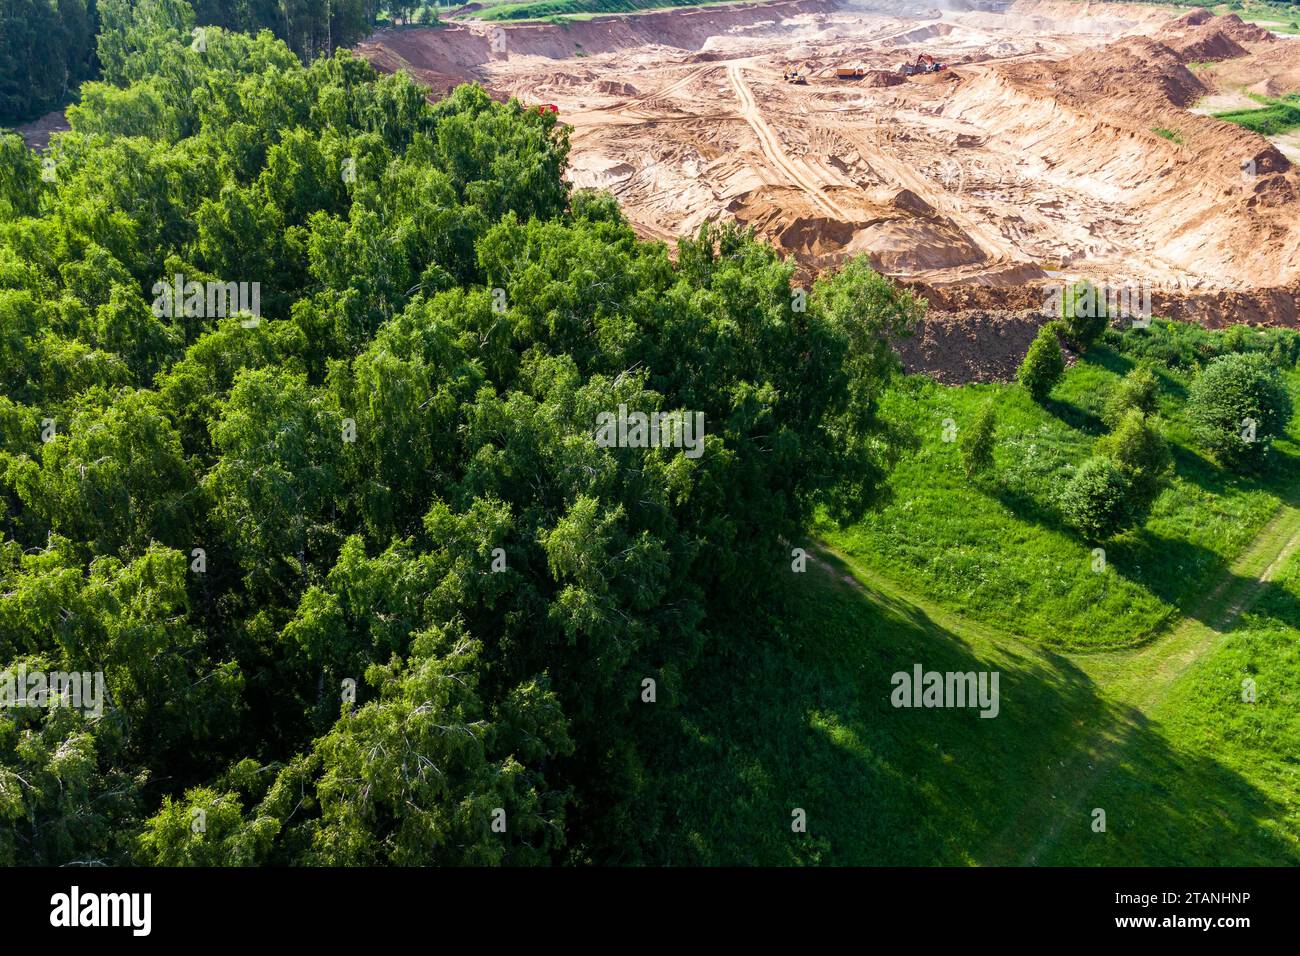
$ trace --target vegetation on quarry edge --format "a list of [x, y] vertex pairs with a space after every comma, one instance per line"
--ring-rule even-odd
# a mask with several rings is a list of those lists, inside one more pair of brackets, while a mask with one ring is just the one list
[[[706, 228], [677, 248], [638, 241], [611, 197], [566, 187], [567, 134], [554, 117], [464, 86], [435, 104], [404, 75], [382, 77], [344, 51], [305, 65], [281, 40], [212, 28], [196, 50], [189, 5], [161, 0], [102, 14], [101, 81], [86, 84], [45, 164], [13, 135], [0, 138], [0, 663], [6, 669], [103, 673], [107, 699], [102, 715], [59, 706], [0, 714], [0, 864], [476, 864], [686, 862], [970, 862], [1018, 813], [1016, 780], [1084, 718], [1101, 727], [1122, 715], [1047, 647], [1122, 648], [1171, 623], [1286, 502], [1295, 474], [1294, 398], [1300, 334], [1287, 330], [1213, 332], [1164, 322], [1123, 332], [1067, 303], [1036, 339], [1017, 384], [950, 389], [901, 373], [888, 342], [922, 320], [924, 305], [856, 259], [801, 294], [789, 263], [735, 228]], [[1027, 643], [1027, 658], [977, 633], [965, 646], [897, 603], [871, 600], [820, 571], [792, 575], [790, 555], [812, 528], [853, 557]], [[961, 670], [997, 665], [1022, 703], [989, 722], [946, 711], [905, 734], [887, 704], [889, 674], [903, 659]], [[703, 453], [596, 444], [593, 423], [618, 408], [704, 415]], [[1190, 764], [1201, 796], [1258, 790], [1241, 812], [1263, 815], [1284, 785], [1225, 776], [1250, 773], [1227, 746], [1219, 771], [1149, 732], [1132, 735], [1156, 768]], [[258, 283], [258, 315], [155, 307], [174, 276], [203, 286]], [[1300, 626], [1285, 591], [1270, 591], [1232, 653], [1264, 655]], [[1250, 837], [1243, 820], [1242, 858], [1293, 861], [1297, 835], [1284, 824]], [[1155, 856], [1181, 852], [1167, 825], [1146, 844]], [[796, 805], [816, 823], [804, 840], [788, 829]], [[963, 747], [981, 756], [982, 773], [951, 765]], [[1098, 546], [1110, 556], [1111, 575], [1092, 569]]]

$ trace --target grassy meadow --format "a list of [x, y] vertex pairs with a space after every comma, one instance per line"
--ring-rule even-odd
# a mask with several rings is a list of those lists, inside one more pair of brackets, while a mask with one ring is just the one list
[[[1135, 362], [1111, 348], [1099, 345], [1069, 369], [1044, 408], [1037, 405], [1016, 385], [945, 387], [923, 377], [906, 378], [886, 397], [886, 415], [912, 428], [918, 437], [916, 452], [898, 465], [891, 479], [893, 500], [863, 523], [847, 529], [820, 528], [828, 543], [897, 581], [973, 619], [1007, 630], [1031, 642], [1062, 649], [1096, 649], [1138, 645], [1171, 619], [1266, 523], [1293, 481], [1300, 458], [1300, 431], [1275, 444], [1271, 468], [1257, 476], [1232, 476], [1206, 459], [1194, 446], [1182, 409], [1190, 372], [1161, 369], [1160, 415], [1175, 459], [1176, 477], [1158, 500], [1145, 527], [1130, 531], [1105, 544], [1106, 572], [1094, 571], [1094, 544], [1064, 525], [1055, 504], [1060, 487], [1106, 429], [1100, 416], [1107, 394]], [[950, 419], [960, 432], [987, 402], [993, 402], [999, 419], [994, 475], [970, 481], [962, 472], [957, 442], [943, 442], [944, 422]], [[1300, 393], [1300, 375], [1290, 372], [1292, 393]]]
[[[1133, 363], [1113, 335], [1069, 368], [1043, 408], [1014, 385], [941, 386], [923, 377], [901, 378], [885, 398], [887, 416], [916, 432], [915, 448], [893, 473], [893, 501], [857, 526], [839, 530], [824, 522], [805, 574], [792, 573], [768, 629], [721, 643], [746, 651], [711, 661], [696, 675], [660, 797], [673, 808], [660, 862], [679, 864], [990, 865], [1300, 864], [1300, 710], [1300, 555], [1288, 551], [1300, 537], [1300, 510], [1293, 505], [1300, 435], [1275, 443], [1272, 463], [1260, 475], [1233, 477], [1196, 450], [1183, 410], [1192, 370], [1161, 368], [1161, 427], [1174, 452], [1176, 473], [1145, 526], [1106, 543], [1107, 569], [1094, 572], [1093, 545], [1065, 527], [1054, 507], [1058, 488], [1105, 430], [1100, 417], [1107, 394]], [[1002, 707], [996, 719], [982, 719], [975, 709], [896, 709], [890, 703], [891, 675], [919, 663], [928, 671], [999, 671]], [[998, 431], [994, 473], [971, 481], [962, 472], [957, 444], [943, 441], [945, 418], [963, 428], [988, 401], [997, 407]], [[1257, 703], [1240, 701], [1245, 677], [1257, 681]], [[806, 812], [807, 834], [790, 832], [795, 809]], [[1107, 813], [1105, 831], [1093, 830], [1098, 807]], [[1300, 392], [1300, 375], [1290, 370], [1286, 381]]]
[[1292, 93], [1279, 98], [1272, 98], [1252, 94], [1251, 98], [1262, 104], [1259, 108], [1230, 110], [1213, 114], [1215, 118], [1221, 119], [1235, 124], [1264, 136], [1272, 136], [1287, 132], [1300, 126], [1300, 94]]

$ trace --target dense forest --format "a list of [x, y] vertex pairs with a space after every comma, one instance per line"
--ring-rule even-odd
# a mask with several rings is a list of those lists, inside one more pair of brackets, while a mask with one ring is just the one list
[[[896, 443], [876, 411], [895, 360], [884, 340], [919, 317], [920, 305], [857, 262], [806, 291], [792, 287], [792, 265], [735, 229], [705, 230], [677, 250], [637, 240], [610, 196], [570, 191], [562, 179], [568, 137], [550, 114], [498, 103], [471, 85], [434, 104], [405, 76], [382, 77], [346, 51], [305, 64], [281, 38], [212, 29], [194, 45], [194, 11], [174, 0], [123, 7], [97, 47], [104, 78], [87, 84], [45, 162], [11, 134], [0, 139], [0, 668], [103, 674], [102, 714], [71, 707], [9, 708], [0, 720], [0, 863], [416, 863], [633, 862], [663, 826], [657, 766], [676, 750], [693, 667], [720, 647], [719, 628], [748, 633], [744, 655], [774, 639], [768, 589], [814, 512], [852, 520], [878, 500]], [[596, 421], [622, 411], [704, 417], [703, 450], [594, 441]]]
[[62, 105], [82, 81], [95, 74], [95, 41], [98, 20], [94, 0], [0, 0], [0, 126], [21, 122]]
[[[103, 30], [110, 50], [129, 42], [138, 47], [153, 30], [192, 11], [195, 27], [209, 25], [252, 33], [269, 29], [303, 59], [330, 54], [338, 47], [351, 44], [369, 32], [381, 7], [376, 0], [139, 0], [0, 0], [0, 125], [10, 125], [29, 120], [64, 105], [82, 82], [97, 75], [96, 34]], [[128, 42], [124, 34], [135, 31]], [[202, 45], [200, 36], [190, 41]]]

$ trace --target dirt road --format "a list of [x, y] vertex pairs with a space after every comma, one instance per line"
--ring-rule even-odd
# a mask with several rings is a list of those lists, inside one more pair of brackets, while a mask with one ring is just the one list
[[809, 170], [800, 162], [791, 160], [785, 153], [779, 139], [763, 117], [745, 80], [742, 65], [736, 64], [727, 67], [727, 75], [741, 106], [740, 114], [754, 131], [763, 154], [771, 164], [784, 172], [792, 183], [802, 189], [826, 212], [842, 220], [848, 220], [850, 215], [832, 201], [814, 180]]

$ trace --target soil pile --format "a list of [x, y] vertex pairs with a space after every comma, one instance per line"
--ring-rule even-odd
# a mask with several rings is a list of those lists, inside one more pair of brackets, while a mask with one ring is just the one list
[[1267, 41], [1273, 39], [1269, 32], [1252, 24], [1246, 24], [1234, 15], [1215, 17], [1202, 8], [1191, 12], [1167, 25], [1155, 34], [1155, 38], [1164, 43], [1176, 52], [1187, 62], [1216, 62], [1244, 56], [1249, 52], [1241, 44]]
[[[1046, 320], [1041, 312], [1030, 310], [969, 310], [952, 313], [927, 315], [912, 336], [898, 338], [892, 342], [906, 372], [927, 374], [943, 384], [955, 385], [971, 382], [1007, 382], [1012, 380], [1038, 330]], [[1073, 353], [1063, 350], [1069, 364], [1075, 360]]]

